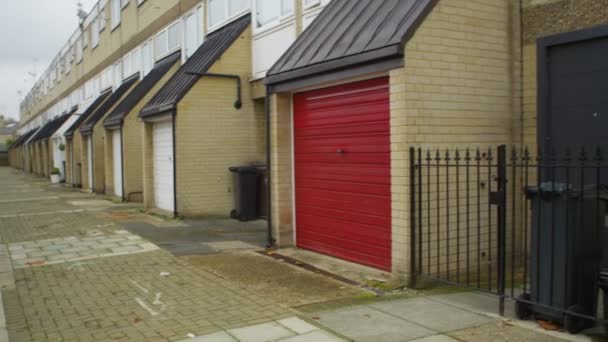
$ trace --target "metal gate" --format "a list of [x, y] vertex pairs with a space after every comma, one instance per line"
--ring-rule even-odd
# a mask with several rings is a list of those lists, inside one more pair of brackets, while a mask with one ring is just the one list
[[518, 317], [525, 318], [532, 315], [564, 324], [568, 330], [579, 331], [593, 321], [603, 321], [598, 314], [598, 295], [603, 285], [602, 270], [608, 269], [608, 220], [606, 214], [608, 203], [608, 188], [602, 183], [608, 171], [608, 163], [601, 149], [569, 151], [551, 151], [533, 156], [526, 148], [507, 149], [505, 145], [485, 150], [475, 149], [434, 150], [410, 149], [411, 280], [414, 287], [430, 281], [465, 287], [499, 296], [499, 314], [504, 314], [506, 299], [515, 300]]

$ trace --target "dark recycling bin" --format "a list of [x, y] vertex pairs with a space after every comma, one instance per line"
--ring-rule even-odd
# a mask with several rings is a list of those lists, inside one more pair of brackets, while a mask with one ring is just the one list
[[594, 317], [597, 309], [597, 296], [596, 287], [599, 277], [599, 272], [602, 262], [602, 246], [608, 242], [604, 233], [608, 202], [608, 192], [605, 187], [600, 187], [599, 198], [596, 185], [586, 187], [581, 191], [560, 183], [543, 183], [540, 188], [527, 188], [527, 195], [531, 202], [532, 212], [532, 231], [530, 245], [530, 292], [528, 300], [541, 305], [528, 305], [522, 302], [518, 302], [518, 315], [525, 316], [532, 313], [537, 317], [561, 323], [570, 333], [576, 333], [593, 325], [593, 322], [550, 308], [557, 308]]
[[259, 210], [259, 203], [258, 199], [260, 190], [259, 187], [259, 179], [261, 171], [260, 167], [250, 166], [242, 166], [238, 167], [231, 167], [229, 170], [233, 173], [234, 185], [234, 203], [235, 207], [231, 213], [231, 217], [243, 221], [249, 221], [258, 219], [260, 215]]

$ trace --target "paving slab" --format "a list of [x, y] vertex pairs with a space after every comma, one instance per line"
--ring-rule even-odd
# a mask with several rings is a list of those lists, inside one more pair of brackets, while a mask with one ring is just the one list
[[297, 317], [292, 317], [277, 321], [280, 324], [297, 334], [303, 334], [318, 330], [319, 328]]
[[407, 341], [436, 334], [436, 332], [415, 324], [366, 306], [349, 309], [330, 312], [325, 312], [318, 314], [319, 323], [341, 334], [356, 341], [365, 342], [369, 341], [398, 342]]
[[433, 330], [444, 333], [482, 325], [492, 321], [490, 318], [479, 315], [425, 298], [414, 298], [371, 304], [370, 306], [378, 310], [397, 316], [406, 320]]
[[196, 337], [185, 340], [182, 341], [184, 342], [239, 342], [227, 333], [223, 331], [220, 332], [214, 333], [203, 336]]
[[233, 336], [239, 341], [244, 342], [266, 342], [279, 340], [296, 335], [295, 333], [276, 322], [270, 322], [242, 328], [228, 330], [228, 333]]
[[325, 331], [318, 330], [304, 334], [279, 340], [281, 342], [346, 342], [346, 340], [335, 336]]
[[525, 329], [503, 322], [492, 322], [492, 323], [451, 333], [449, 335], [461, 341], [472, 342], [501, 341], [499, 342], [564, 342], [565, 340], [552, 336], [535, 332]]
[[412, 342], [459, 342], [459, 340], [457, 340], [451, 337], [444, 335], [433, 335], [435, 336], [431, 336], [411, 341]]

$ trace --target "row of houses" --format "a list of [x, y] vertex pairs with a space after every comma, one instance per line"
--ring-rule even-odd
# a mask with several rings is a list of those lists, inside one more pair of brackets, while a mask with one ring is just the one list
[[181, 216], [227, 216], [232, 209], [233, 182], [228, 167], [242, 165], [266, 165], [269, 170], [269, 234], [277, 246], [296, 246], [387, 271], [406, 277], [410, 268], [409, 147], [439, 148], [506, 144], [533, 147], [561, 143], [606, 141], [605, 89], [608, 70], [608, 0], [391, 0], [371, 1], [327, 0], [101, 0], [40, 81], [22, 105], [20, 136], [10, 152], [12, 166], [46, 177], [57, 167], [66, 185], [108, 195]]

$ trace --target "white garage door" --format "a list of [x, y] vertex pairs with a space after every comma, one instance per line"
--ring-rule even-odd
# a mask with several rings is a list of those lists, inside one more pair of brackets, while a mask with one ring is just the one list
[[113, 156], [113, 164], [114, 194], [118, 197], [123, 198], [123, 188], [122, 165], [122, 151], [121, 130], [114, 130], [112, 134]]
[[174, 191], [173, 146], [173, 129], [171, 121], [155, 123], [153, 129], [154, 175], [155, 204], [158, 208], [172, 212], [174, 211]]
[[89, 189], [93, 190], [93, 153], [92, 136], [88, 136], [87, 139], [87, 159], [88, 179], [88, 183]]

